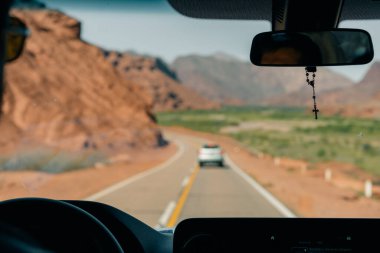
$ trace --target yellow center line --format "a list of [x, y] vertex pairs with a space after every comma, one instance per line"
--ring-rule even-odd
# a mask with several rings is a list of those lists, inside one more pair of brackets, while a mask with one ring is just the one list
[[188, 183], [183, 190], [182, 193], [179, 198], [176, 206], [166, 226], [170, 228], [175, 226], [179, 217], [181, 213], [185, 203], [188, 197], [190, 191], [197, 175], [200, 169], [201, 168], [197, 165], [194, 170], [190, 178]]

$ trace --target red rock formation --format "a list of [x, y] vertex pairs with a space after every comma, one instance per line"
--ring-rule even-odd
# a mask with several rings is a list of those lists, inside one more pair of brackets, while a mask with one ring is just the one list
[[20, 59], [6, 66], [6, 91], [3, 110], [4, 114], [0, 122], [0, 147], [24, 145], [35, 146], [35, 142], [43, 145], [63, 147], [73, 150], [84, 149], [143, 147], [153, 147], [164, 143], [151, 110], [153, 105], [147, 102], [149, 95], [130, 81], [126, 80], [104, 57], [102, 50], [81, 40], [80, 35], [80, 23], [76, 20], [56, 11], [46, 10], [26, 11], [16, 10], [13, 14], [23, 19], [32, 33], [27, 40], [25, 49]]
[[141, 89], [149, 94], [147, 102], [153, 104], [155, 111], [164, 111], [190, 109], [206, 109], [215, 108], [219, 106], [217, 102], [212, 102], [203, 97], [195, 91], [183, 85], [176, 75], [176, 73], [171, 70], [165, 62], [158, 58], [149, 57], [125, 53], [109, 52], [105, 51], [104, 54], [114, 67], [118, 69], [124, 78], [138, 85]]

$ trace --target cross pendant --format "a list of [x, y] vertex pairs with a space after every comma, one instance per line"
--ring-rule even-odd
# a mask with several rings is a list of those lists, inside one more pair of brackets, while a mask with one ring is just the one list
[[319, 109], [318, 111], [317, 107], [314, 107], [313, 111], [315, 115], [315, 119], [317, 120], [318, 119], [318, 115]]

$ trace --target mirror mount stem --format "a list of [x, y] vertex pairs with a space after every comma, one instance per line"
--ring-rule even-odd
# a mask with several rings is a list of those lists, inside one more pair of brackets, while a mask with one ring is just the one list
[[308, 66], [305, 68], [307, 72], [317, 72], [317, 70], [316, 66]]
[[339, 23], [342, 8], [344, 0], [314, 1], [284, 0], [272, 0], [272, 31], [277, 31], [284, 30], [291, 31], [314, 30], [323, 30], [337, 28]]

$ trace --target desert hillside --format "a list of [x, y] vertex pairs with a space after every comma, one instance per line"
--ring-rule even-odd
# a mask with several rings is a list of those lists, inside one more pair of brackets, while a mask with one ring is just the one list
[[[218, 53], [214, 55], [206, 56], [192, 55], [180, 57], [175, 60], [172, 65], [173, 69], [177, 72], [178, 77], [187, 86], [194, 89], [211, 100], [220, 102], [226, 104], [270, 104], [276, 104], [277, 101], [284, 96], [301, 91], [306, 85], [304, 68], [282, 68], [258, 67], [225, 54]], [[339, 74], [325, 68], [318, 69], [318, 90], [321, 91], [331, 90], [342, 87], [349, 87], [353, 85], [353, 82]], [[284, 101], [280, 100], [279, 104]], [[307, 98], [311, 97], [308, 94]]]
[[164, 61], [159, 58], [138, 55], [130, 53], [124, 53], [104, 51], [104, 56], [120, 73], [126, 80], [131, 81], [136, 84], [142, 89], [144, 93], [148, 94], [148, 103], [153, 105], [154, 111], [163, 111], [183, 109], [208, 109], [218, 107], [218, 102], [212, 102], [202, 96], [192, 89], [186, 86], [178, 79], [177, 75]]
[[80, 36], [81, 24], [76, 20], [56, 11], [48, 10], [15, 10], [13, 14], [21, 18], [27, 25], [31, 32], [22, 56], [16, 61], [6, 66], [6, 92], [3, 110], [4, 114], [0, 122], [0, 129], [1, 133], [0, 146], [1, 150], [17, 146], [29, 146], [36, 147], [36, 143], [43, 145], [65, 147], [75, 150], [105, 148], [109, 149], [141, 147], [155, 147], [165, 143], [156, 124], [152, 110], [153, 104], [148, 102], [149, 94], [140, 89], [132, 81], [126, 80], [120, 74], [104, 56], [102, 50], [81, 40]]
[[[380, 68], [380, 62], [374, 62], [362, 80], [356, 84], [346, 87], [342, 87], [329, 90], [320, 90], [318, 85], [317, 88], [317, 101], [322, 114], [331, 115], [338, 114], [343, 116], [366, 117], [380, 117], [380, 88], [379, 84]], [[300, 90], [286, 95], [286, 96], [271, 98], [266, 101], [267, 104], [274, 105], [301, 106], [301, 107], [306, 105], [310, 107], [312, 105], [311, 92], [312, 92], [310, 87], [305, 87]], [[317, 85], [324, 83], [318, 78], [323, 78], [320, 72], [317, 78]]]
[[380, 71], [380, 62], [375, 62], [368, 71], [361, 81], [348, 89], [338, 89], [323, 93], [322, 108], [329, 114], [340, 114], [345, 116], [368, 117], [380, 117], [380, 87], [379, 83]]

